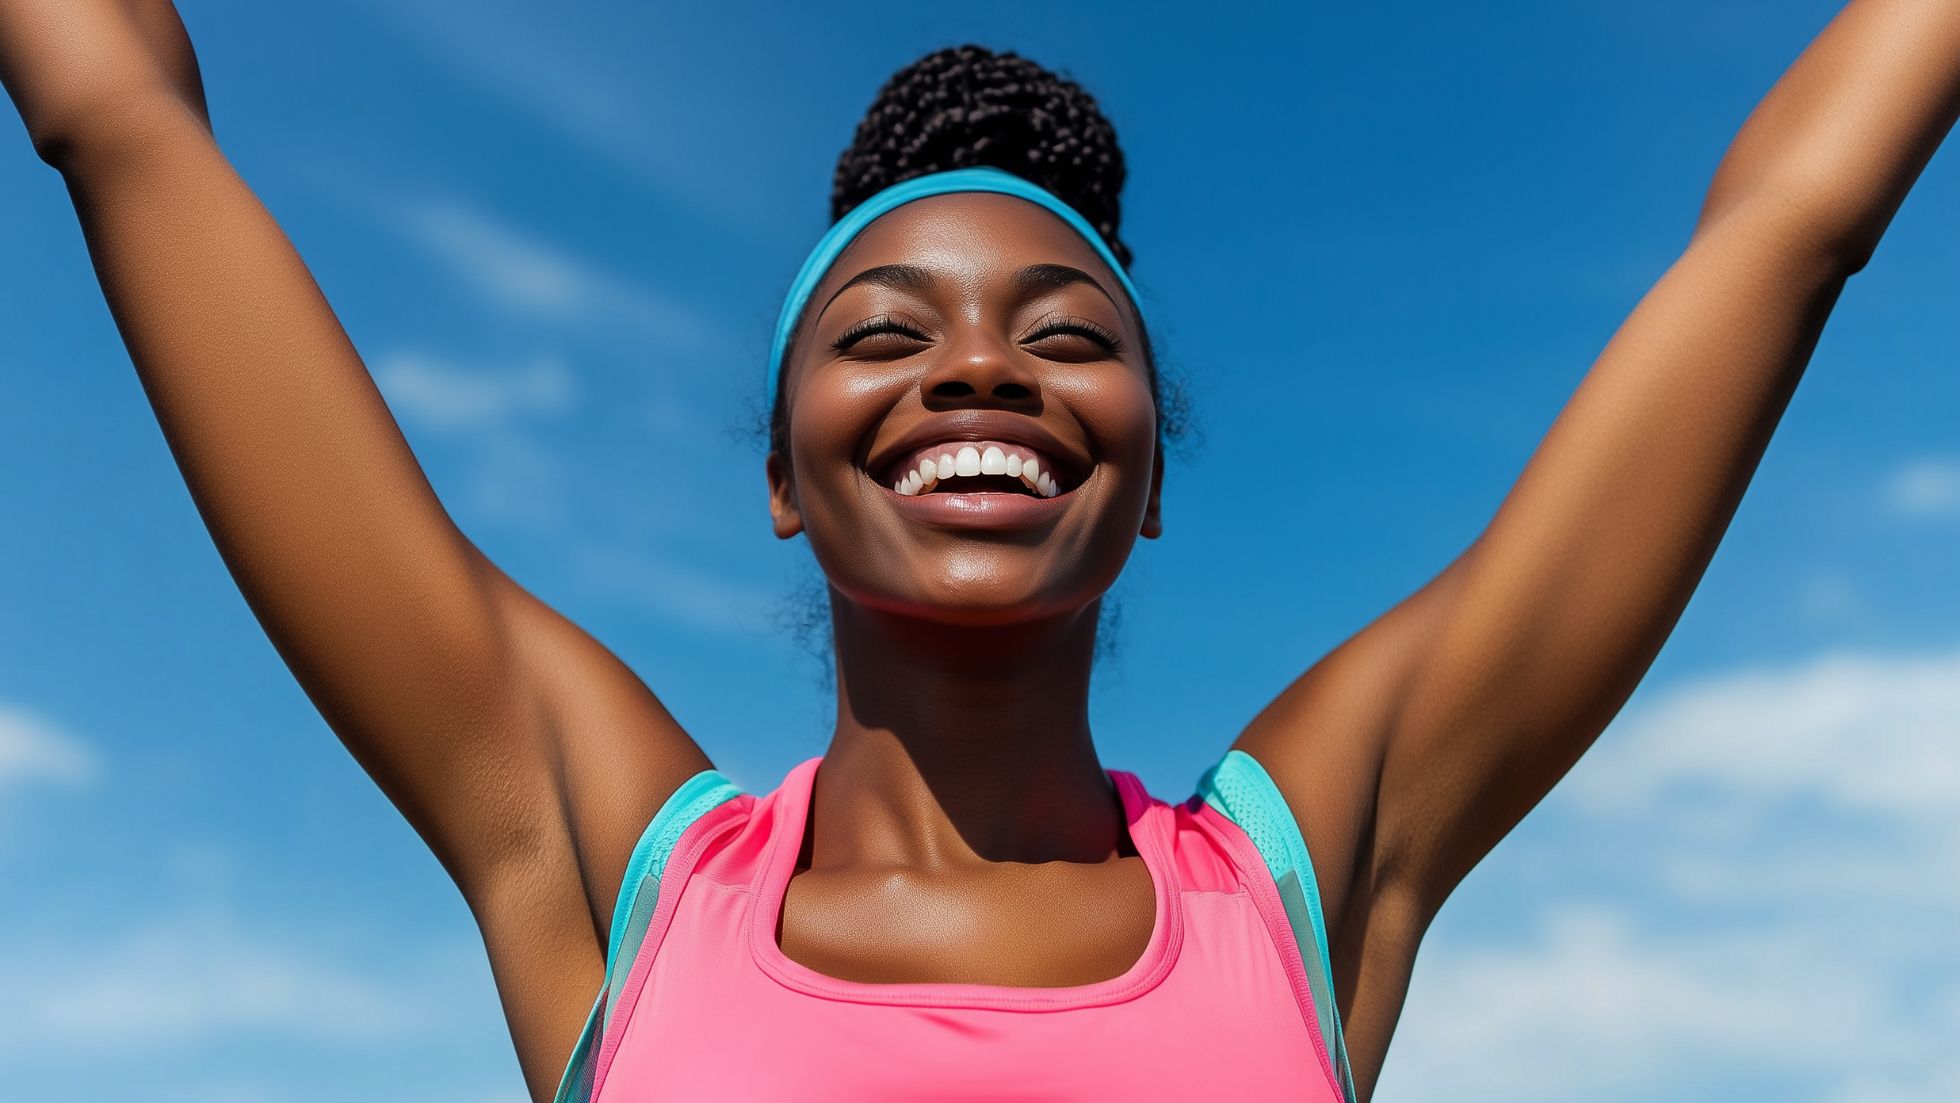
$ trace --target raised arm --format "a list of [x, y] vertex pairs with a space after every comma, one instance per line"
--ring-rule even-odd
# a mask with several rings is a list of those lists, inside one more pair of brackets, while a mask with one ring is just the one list
[[637, 678], [605, 650], [508, 580], [452, 525], [326, 301], [280, 229], [229, 165], [211, 134], [190, 41], [166, 0], [0, 0], [0, 72], [39, 152], [66, 180], [109, 307], [199, 511], [252, 610], [324, 718], [454, 875], [482, 927], [528, 1078], [548, 1095], [597, 988], [613, 898], [638, 832], [668, 793], [708, 762]]
[[1757, 107], [1721, 162], [1689, 245], [1616, 333], [1558, 418], [1485, 532], [1440, 575], [1314, 666], [1247, 729], [1237, 744], [1267, 764], [1298, 812], [1323, 885], [1358, 1081], [1374, 1082], [1421, 933], [1454, 886], [1564, 775], [1626, 701], [1673, 627], [1717, 547], [1846, 280], [1867, 262], [1896, 209], [1960, 112], [1960, 0], [1856, 0], [1838, 15]]

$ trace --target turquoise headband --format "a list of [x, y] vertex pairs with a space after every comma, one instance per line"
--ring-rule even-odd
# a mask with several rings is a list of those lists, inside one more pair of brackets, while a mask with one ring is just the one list
[[1087, 241], [1116, 275], [1135, 310], [1141, 318], [1141, 298], [1122, 265], [1093, 226], [1063, 200], [1038, 185], [1000, 169], [977, 167], [943, 171], [909, 179], [880, 191], [849, 212], [823, 235], [807, 258], [791, 286], [776, 327], [767, 376], [767, 409], [774, 410], [778, 382], [793, 329], [820, 281], [851, 241], [875, 219], [906, 203], [934, 195], [961, 192], [984, 192], [1005, 194], [1033, 202], [1056, 214]]

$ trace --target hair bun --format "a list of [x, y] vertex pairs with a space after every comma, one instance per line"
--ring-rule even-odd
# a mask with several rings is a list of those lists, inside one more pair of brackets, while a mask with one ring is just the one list
[[1019, 175], [1057, 194], [1093, 225], [1122, 264], [1129, 268], [1132, 254], [1119, 238], [1121, 192], [1127, 172], [1115, 131], [1091, 95], [1078, 84], [1011, 52], [998, 53], [974, 44], [933, 51], [894, 74], [879, 91], [836, 166], [831, 203], [833, 222], [880, 190], [913, 177], [962, 167], [991, 166]]

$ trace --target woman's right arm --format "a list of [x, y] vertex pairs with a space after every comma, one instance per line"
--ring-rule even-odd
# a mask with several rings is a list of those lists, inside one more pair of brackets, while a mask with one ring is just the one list
[[172, 6], [162, 0], [0, 0], [0, 73], [40, 154], [64, 176], [110, 309], [200, 514], [253, 612], [326, 721], [439, 857], [481, 924], [528, 1080], [553, 1083], [597, 989], [612, 901], [636, 836], [663, 799], [708, 761], [635, 675], [602, 647], [510, 581], [458, 531], [435, 496], [347, 336], [288, 240], [226, 160], [209, 129], [192, 49]]

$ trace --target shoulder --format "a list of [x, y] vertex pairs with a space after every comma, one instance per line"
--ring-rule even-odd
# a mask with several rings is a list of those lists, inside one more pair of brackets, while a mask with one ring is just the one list
[[1200, 777], [1195, 794], [1187, 802], [1191, 818], [1217, 840], [1241, 870], [1265, 874], [1288, 907], [1289, 919], [1309, 925], [1323, 955], [1326, 947], [1325, 919], [1313, 863], [1298, 817], [1272, 776], [1254, 755], [1237, 748], [1228, 751]]
[[677, 856], [688, 860], [699, 856], [689, 853], [701, 839], [718, 827], [745, 820], [756, 799], [717, 769], [706, 768], [688, 777], [664, 802], [643, 829], [631, 854], [619, 888], [610, 924], [607, 959], [609, 967], [619, 960], [622, 941], [628, 938], [636, 925], [643, 927], [667, 871]]
[[1313, 861], [1297, 818], [1282, 791], [1257, 758], [1240, 748], [1227, 751], [1199, 780], [1196, 793], [1183, 806], [1193, 825], [1204, 832], [1226, 854], [1275, 935], [1283, 960], [1305, 978], [1303, 1000], [1326, 1047], [1330, 1071], [1348, 1099], [1355, 1098], [1336, 991], [1328, 930]]

